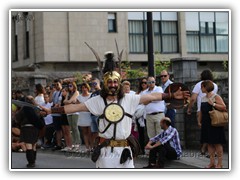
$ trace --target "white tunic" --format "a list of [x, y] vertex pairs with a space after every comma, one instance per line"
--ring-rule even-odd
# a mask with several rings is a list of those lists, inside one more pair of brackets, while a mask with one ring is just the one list
[[[124, 147], [115, 147], [113, 148], [113, 152], [111, 152], [111, 147], [105, 147], [101, 149], [101, 154], [97, 162], [96, 163], [96, 167], [99, 168], [134, 168], [133, 161], [134, 160], [129, 160], [122, 164], [120, 164], [120, 158]], [[122, 121], [118, 122], [116, 128], [116, 140], [126, 139], [131, 133], [132, 121], [132, 119], [125, 115]], [[140, 95], [132, 94], [126, 94], [122, 100], [121, 101], [121, 106], [123, 107], [124, 111], [132, 115], [133, 115], [140, 101]], [[96, 96], [85, 102], [85, 104], [90, 112], [96, 116], [98, 116], [102, 115], [104, 110], [105, 106], [104, 102], [101, 96]], [[99, 136], [104, 138], [109, 139], [113, 137], [114, 125], [112, 124], [107, 130], [104, 134], [99, 133]], [[108, 124], [109, 122], [104, 119], [99, 121], [99, 132], [103, 131]], [[108, 104], [112, 102], [107, 102]]]

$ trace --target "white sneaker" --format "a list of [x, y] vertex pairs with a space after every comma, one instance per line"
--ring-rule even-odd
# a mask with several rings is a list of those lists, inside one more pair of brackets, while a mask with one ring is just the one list
[[80, 148], [78, 147], [74, 147], [70, 150], [73, 152], [79, 152], [80, 150]]
[[72, 150], [72, 148], [68, 147], [64, 147], [66, 148], [60, 149], [62, 150], [60, 151], [67, 152]]

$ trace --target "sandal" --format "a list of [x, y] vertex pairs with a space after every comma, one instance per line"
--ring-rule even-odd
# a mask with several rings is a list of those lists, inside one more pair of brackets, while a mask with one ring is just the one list
[[201, 155], [205, 155], [206, 153], [206, 151], [202, 151], [201, 149]]
[[219, 169], [223, 168], [223, 165], [217, 165], [214, 167]]
[[207, 151], [202, 148], [200, 149], [201, 155], [205, 155]]
[[209, 164], [209, 165], [204, 168], [211, 169], [216, 168], [215, 164]]

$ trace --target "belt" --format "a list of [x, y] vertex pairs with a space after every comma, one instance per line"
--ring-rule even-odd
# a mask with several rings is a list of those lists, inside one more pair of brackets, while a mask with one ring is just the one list
[[159, 114], [164, 112], [154, 112], [147, 115], [154, 115]]
[[100, 137], [99, 143], [101, 144], [102, 143], [105, 141], [109, 141], [108, 145], [106, 146], [115, 147], [124, 147], [129, 146], [129, 144], [127, 140], [126, 139], [122, 140], [115, 140], [107, 139]]

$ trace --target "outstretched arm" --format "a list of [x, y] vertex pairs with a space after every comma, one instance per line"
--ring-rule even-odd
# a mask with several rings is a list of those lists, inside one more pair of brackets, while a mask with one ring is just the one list
[[80, 103], [82, 104], [71, 104], [63, 106], [58, 107], [54, 107], [50, 109], [48, 109], [44, 107], [41, 106], [42, 109], [46, 112], [48, 113], [46, 114], [55, 114], [53, 113], [62, 114], [70, 114], [76, 112], [89, 111], [87, 107], [86, 107], [84, 103]]
[[190, 97], [190, 95], [189, 91], [181, 91], [181, 86], [176, 92], [172, 93], [161, 93], [153, 92], [155, 93], [146, 94], [142, 95], [140, 99], [140, 104], [144, 104], [146, 105], [153, 101], [159, 101], [169, 99], [182, 99]]
[[88, 108], [86, 107], [84, 103], [80, 103], [82, 104], [71, 104], [64, 106], [65, 113], [68, 114], [74, 113], [77, 112], [83, 112], [84, 111], [89, 112]]
[[155, 93], [146, 94], [142, 95], [140, 99], [140, 104], [142, 104], [146, 105], [152, 102], [153, 101], [158, 101], [162, 100], [162, 93], [153, 92]]

